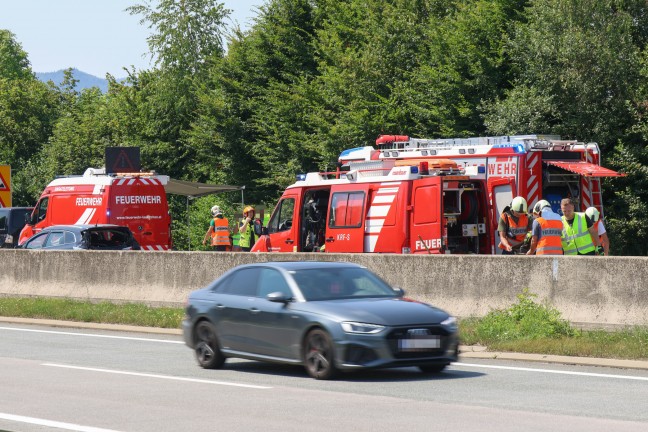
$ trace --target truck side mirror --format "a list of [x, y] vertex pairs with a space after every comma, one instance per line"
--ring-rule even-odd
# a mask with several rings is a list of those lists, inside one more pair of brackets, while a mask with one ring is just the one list
[[261, 235], [267, 235], [269, 234], [268, 229], [267, 227], [261, 227]]
[[32, 219], [32, 215], [31, 213], [27, 213], [24, 215], [25, 223], [28, 225], [34, 225], [34, 221]]

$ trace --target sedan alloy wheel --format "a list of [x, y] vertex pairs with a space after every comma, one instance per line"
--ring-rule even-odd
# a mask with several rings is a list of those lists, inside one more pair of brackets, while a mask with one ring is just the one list
[[222, 367], [225, 361], [225, 358], [220, 350], [214, 326], [210, 323], [206, 321], [202, 321], [197, 326], [195, 334], [196, 335], [195, 350], [196, 358], [200, 366], [206, 369], [216, 369]]
[[310, 376], [316, 379], [320, 379], [324, 380], [329, 379], [335, 376], [337, 372], [334, 362], [333, 344], [329, 335], [323, 331], [318, 329], [310, 332], [305, 339], [304, 350], [304, 364], [307, 371]]

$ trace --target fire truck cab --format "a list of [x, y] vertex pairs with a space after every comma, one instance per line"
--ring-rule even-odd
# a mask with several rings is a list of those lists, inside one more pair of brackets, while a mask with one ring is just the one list
[[171, 220], [164, 186], [169, 180], [168, 176], [145, 173], [121, 174], [106, 175], [104, 169], [88, 168], [83, 176], [73, 176], [57, 178], [48, 184], [28, 218], [27, 223], [20, 233], [19, 245], [44, 228], [53, 225], [102, 224], [113, 224], [129, 227], [142, 250], [169, 250], [171, 246]]
[[[569, 197], [576, 199], [579, 204], [577, 211], [582, 211], [591, 206], [596, 207], [603, 217], [604, 211], [602, 199], [601, 178], [626, 175], [600, 166], [600, 150], [598, 144], [593, 142], [567, 141], [556, 135], [525, 135], [463, 138], [423, 139], [397, 135], [381, 135], [376, 141], [376, 146], [359, 147], [342, 151], [338, 161], [343, 166], [361, 161], [385, 161], [390, 160], [415, 164], [424, 161], [431, 163], [441, 158], [455, 161], [460, 168], [478, 167], [478, 172], [472, 171], [471, 178], [484, 180], [490, 190], [489, 203], [495, 214], [500, 215], [513, 196], [521, 196], [525, 198], [530, 209], [539, 200], [544, 199], [550, 202], [554, 211], [560, 213], [560, 202], [562, 198]], [[498, 217], [493, 217], [490, 229], [496, 246], [500, 241], [496, 234]], [[493, 248], [499, 253], [499, 248]]]
[[267, 226], [252, 250], [264, 252], [399, 253], [430, 254], [450, 253], [479, 254], [490, 253], [491, 235], [486, 228], [494, 215], [488, 210], [486, 183], [479, 179], [471, 179], [452, 162], [436, 164], [430, 168], [427, 162], [415, 164], [392, 161], [367, 161], [347, 164], [346, 171], [334, 173], [309, 173], [298, 176], [298, 181], [286, 189], [275, 208]]

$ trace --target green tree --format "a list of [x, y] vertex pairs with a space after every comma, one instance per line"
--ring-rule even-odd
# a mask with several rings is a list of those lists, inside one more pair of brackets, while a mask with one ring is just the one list
[[223, 47], [222, 43], [225, 18], [229, 15], [230, 10], [224, 8], [223, 4], [208, 0], [159, 0], [154, 8], [150, 1], [146, 1], [142, 4], [132, 6], [126, 9], [131, 15], [143, 15], [140, 23], [153, 30], [153, 34], [148, 38], [148, 42], [151, 56], [155, 61], [156, 66], [163, 70], [174, 70], [184, 77], [198, 74], [208, 66], [210, 58], [219, 58], [223, 53]]
[[191, 142], [197, 153], [212, 181], [246, 186], [246, 197], [253, 202], [265, 202], [274, 198], [294, 177], [294, 171], [305, 159], [314, 160], [304, 143], [304, 114], [307, 110], [303, 92], [303, 85], [315, 71], [312, 43], [313, 36], [312, 8], [308, 0], [277, 0], [263, 7], [254, 27], [247, 34], [236, 29], [231, 36], [227, 54], [210, 72], [210, 83], [201, 89], [199, 115], [192, 125]]
[[47, 141], [58, 114], [59, 99], [54, 89], [36, 79], [30, 68], [27, 55], [11, 33], [5, 30], [0, 30], [0, 163], [12, 165], [13, 177], [13, 205], [32, 205], [40, 175], [36, 169], [29, 174], [25, 171], [28, 166], [33, 167], [42, 147]]
[[32, 78], [33, 76], [27, 54], [16, 40], [14, 34], [7, 30], [0, 29], [0, 77], [11, 80], [20, 79]]
[[136, 85], [137, 95], [129, 92], [128, 101], [137, 103], [136, 109], [142, 128], [132, 140], [141, 143], [143, 156], [150, 159], [157, 170], [178, 178], [199, 179], [189, 168], [200, 164], [195, 151], [187, 142], [187, 133], [191, 126], [198, 104], [197, 92], [207, 78], [207, 72], [223, 55], [224, 20], [230, 13], [222, 4], [209, 0], [163, 0], [152, 6], [150, 2], [130, 7], [126, 10], [131, 14], [142, 15], [141, 23], [152, 29], [153, 33], [148, 39], [150, 54], [159, 69], [142, 72], [137, 76], [132, 76], [132, 83]]
[[598, 141], [605, 149], [623, 135], [631, 124], [627, 101], [632, 100], [639, 81], [639, 52], [645, 38], [646, 19], [645, 2], [637, 0], [537, 0], [526, 10], [526, 20], [518, 23], [508, 45], [515, 76], [513, 88], [502, 98], [488, 105], [485, 123], [491, 132], [497, 134], [528, 133], [556, 133], [568, 138]]
[[[617, 143], [607, 159], [611, 166], [626, 173], [628, 177], [617, 179], [608, 188], [610, 198], [607, 202], [610, 216], [606, 220], [607, 226], [614, 235], [611, 242], [612, 253], [627, 255], [648, 255], [648, 230], [643, 222], [648, 211], [648, 84], [648, 50], [644, 44], [641, 62], [642, 66], [640, 72], [642, 78], [638, 87], [635, 99], [629, 103], [634, 123], [624, 138]], [[620, 239], [632, 239], [624, 242]]]
[[427, 48], [421, 63], [399, 90], [399, 96], [406, 104], [412, 131], [423, 136], [471, 136], [483, 134], [485, 130], [482, 118], [484, 113], [482, 104], [483, 100], [496, 98], [507, 88], [512, 77], [510, 63], [504, 49], [508, 33], [516, 20], [520, 19], [519, 13], [526, 2], [518, 1], [490, 1], [474, 0], [449, 2], [451, 6], [431, 16], [424, 30], [424, 38]]

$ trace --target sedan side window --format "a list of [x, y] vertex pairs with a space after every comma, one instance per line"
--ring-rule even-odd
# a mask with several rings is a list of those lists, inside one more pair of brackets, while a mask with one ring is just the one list
[[43, 247], [43, 244], [47, 238], [48, 235], [49, 234], [46, 233], [36, 236], [29, 241], [26, 246], [27, 249], [38, 249]]
[[53, 231], [55, 232], [51, 232], [46, 241], [44, 245], [44, 247], [48, 247], [59, 246], [63, 244], [64, 238], [64, 232], [60, 231]]
[[257, 297], [265, 298], [269, 293], [280, 292], [289, 298], [293, 296], [292, 292], [289, 287], [282, 274], [278, 270], [266, 268], [261, 270], [258, 288]]
[[72, 244], [76, 243], [76, 238], [74, 233], [69, 231], [65, 231], [65, 237], [64, 244]]
[[216, 288], [216, 291], [220, 293], [244, 296], [255, 297], [257, 293], [257, 285], [261, 268], [245, 268], [235, 272]]

